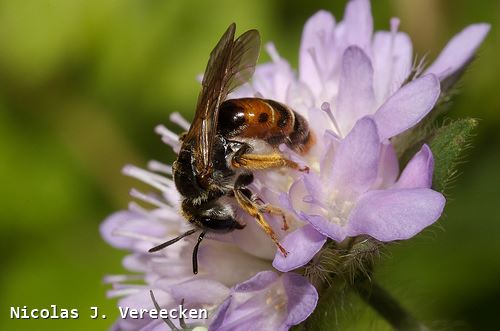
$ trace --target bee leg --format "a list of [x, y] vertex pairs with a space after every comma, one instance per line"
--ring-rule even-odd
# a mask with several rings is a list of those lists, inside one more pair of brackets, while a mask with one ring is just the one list
[[282, 254], [286, 257], [288, 253], [285, 249], [280, 243], [274, 231], [264, 218], [262, 214], [258, 205], [253, 202], [239, 189], [235, 189], [234, 192], [236, 200], [242, 209], [250, 215], [255, 218], [259, 225], [274, 242]]
[[[247, 172], [239, 175], [235, 183], [235, 190], [237, 190], [242, 194], [249, 200], [258, 208], [260, 212], [265, 213], [272, 215], [277, 215], [282, 217], [283, 221], [283, 230], [285, 231], [289, 229], [284, 212], [279, 208], [275, 206], [266, 203], [259, 197], [253, 194], [246, 186], [251, 184], [254, 178], [252, 172]], [[259, 205], [255, 204], [258, 202], [262, 203]]]
[[249, 154], [236, 155], [232, 159], [232, 163], [233, 167], [238, 168], [242, 167], [253, 170], [257, 170], [273, 168], [277, 168], [286, 167], [300, 171], [308, 173], [309, 171], [309, 166], [301, 167], [295, 162], [288, 159], [284, 157], [279, 153], [263, 154], [265, 155], [257, 154]]
[[282, 230], [287, 231], [289, 228], [286, 217], [285, 213], [278, 207], [269, 204], [265, 204], [260, 206], [260, 211], [267, 214], [280, 216], [282, 217], [283, 225]]
[[181, 142], [181, 144], [184, 140], [187, 134], [187, 132], [183, 132], [183, 133], [179, 135], [179, 142]]

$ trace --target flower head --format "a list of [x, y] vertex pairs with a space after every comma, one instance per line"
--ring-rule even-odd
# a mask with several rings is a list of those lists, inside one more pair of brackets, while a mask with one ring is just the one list
[[[471, 59], [489, 29], [487, 24], [472, 25], [451, 40], [437, 60], [426, 69], [414, 65], [410, 37], [398, 30], [399, 20], [391, 20], [390, 31], [374, 32], [369, 0], [353, 0], [348, 3], [343, 20], [337, 23], [330, 13], [321, 11], [309, 19], [304, 28], [297, 75], [271, 44], [266, 47], [273, 61], [257, 66], [252, 82], [238, 88], [228, 98], [263, 97], [284, 103], [306, 118], [316, 137], [316, 144], [304, 155], [298, 155], [282, 146], [280, 151], [295, 162], [309, 165], [311, 172], [306, 174], [290, 170], [255, 171], [251, 190], [265, 202], [285, 210], [290, 229], [282, 230], [280, 217], [269, 216], [268, 221], [282, 239], [281, 244], [290, 252], [285, 258], [248, 214], [240, 211], [238, 216], [248, 226], [224, 235], [209, 233], [199, 252], [199, 275], [192, 275], [191, 252], [195, 239], [187, 237], [164, 250], [151, 254], [148, 249], [186, 232], [189, 226], [180, 213], [180, 197], [171, 178], [171, 167], [152, 161], [147, 171], [128, 165], [123, 172], [152, 186], [157, 192], [148, 195], [132, 189], [131, 196], [153, 207], [148, 210], [133, 202], [128, 210], [111, 215], [101, 226], [101, 234], [112, 246], [132, 252], [123, 262], [127, 269], [138, 274], [131, 276], [110, 276], [105, 279], [114, 285], [109, 296], [124, 296], [119, 305], [138, 308], [154, 308], [149, 291], [153, 290], [160, 307], [169, 308], [183, 302], [187, 308], [205, 308], [210, 312], [207, 320], [187, 320], [188, 326], [214, 330], [269, 329], [285, 330], [307, 318], [315, 308], [319, 293], [306, 277], [304, 270], [321, 252], [327, 242], [340, 244], [349, 237], [380, 242], [409, 239], [437, 220], [446, 204], [443, 195], [432, 188], [434, 160], [430, 148], [424, 144], [402, 170], [391, 139], [415, 126], [434, 108], [440, 96], [449, 89]], [[161, 320], [144, 320], [122, 319], [115, 324], [119, 330], [169, 329]], [[177, 153], [180, 148], [179, 136], [160, 125], [156, 130]], [[170, 119], [185, 129], [190, 125], [179, 114], [173, 114]], [[179, 329], [182, 323], [173, 321]]]

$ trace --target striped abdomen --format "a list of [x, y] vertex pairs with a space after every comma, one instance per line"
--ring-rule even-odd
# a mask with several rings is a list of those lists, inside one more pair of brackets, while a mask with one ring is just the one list
[[262, 139], [273, 146], [277, 146], [283, 143], [287, 145], [292, 149], [300, 153], [306, 152], [314, 142], [313, 134], [310, 131], [307, 121], [300, 115], [286, 106], [278, 102], [272, 100], [256, 98], [244, 98], [240, 99], [233, 99], [223, 102], [219, 110], [219, 115], [217, 131], [225, 137], [230, 138], [237, 137]]

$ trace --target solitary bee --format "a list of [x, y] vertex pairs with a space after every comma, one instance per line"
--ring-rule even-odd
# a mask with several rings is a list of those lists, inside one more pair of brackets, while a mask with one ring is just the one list
[[193, 273], [198, 272], [197, 255], [199, 246], [207, 232], [225, 233], [245, 228], [245, 224], [240, 223], [235, 217], [235, 211], [228, 201], [234, 199], [240, 207], [254, 218], [275, 243], [284, 256], [288, 253], [280, 244], [274, 231], [263, 217], [263, 213], [279, 215], [283, 217], [283, 229], [287, 228], [286, 220], [283, 213], [279, 208], [264, 203], [246, 187], [254, 181], [252, 170], [287, 167], [301, 171], [308, 171], [307, 167], [302, 168], [296, 163], [284, 157], [276, 148], [282, 143], [299, 153], [307, 151], [314, 139], [304, 118], [286, 106], [276, 101], [257, 98], [248, 98], [225, 100], [228, 94], [235, 88], [248, 81], [254, 73], [260, 49], [260, 36], [258, 30], [249, 30], [235, 40], [234, 36], [236, 27], [233, 22], [228, 28], [211, 53], [202, 82], [202, 88], [198, 98], [195, 116], [188, 132], [181, 136], [182, 145], [177, 159], [173, 164], [173, 178], [177, 189], [183, 198], [181, 208], [182, 214], [195, 228], [171, 240], [150, 249], [150, 252], [158, 251], [200, 230], [201, 232], [193, 251]]

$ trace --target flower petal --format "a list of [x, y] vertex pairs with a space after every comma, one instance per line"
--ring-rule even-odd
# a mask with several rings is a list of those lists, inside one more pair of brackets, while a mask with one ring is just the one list
[[145, 239], [147, 238], [157, 239], [159, 242], [166, 231], [166, 227], [155, 221], [151, 221], [149, 225], [145, 228], [144, 223], [146, 222], [145, 217], [137, 213], [129, 211], [123, 211], [112, 214], [101, 224], [100, 228], [101, 236], [111, 245], [117, 248], [126, 249], [131, 249], [138, 252], [145, 252], [155, 244]]
[[307, 187], [306, 187], [303, 179], [299, 178], [291, 185], [288, 194], [283, 193], [280, 197], [280, 201], [281, 207], [290, 212], [295, 214], [297, 210], [307, 210], [309, 207], [309, 205], [303, 201], [304, 195], [307, 194]]
[[[274, 256], [276, 251], [276, 247], [259, 225], [254, 218], [247, 214], [242, 213], [237, 219], [246, 225], [244, 229], [233, 231], [227, 235], [235, 245], [252, 256], [258, 257], [262, 259], [271, 260]], [[279, 233], [281, 224], [276, 227], [274, 223], [274, 218], [266, 218], [272, 227]]]
[[[203, 276], [207, 278], [214, 279], [229, 287], [248, 278], [259, 271], [269, 269], [270, 265], [270, 260], [274, 257], [274, 253], [276, 249], [270, 240], [266, 237], [266, 245], [269, 241], [269, 246], [273, 247], [271, 257], [267, 259], [259, 258], [246, 252], [239, 247], [233, 244], [211, 240], [204, 241], [200, 246], [198, 255], [199, 265], [199, 272], [198, 276]], [[190, 267], [190, 258], [191, 250], [185, 250], [190, 255], [185, 257], [186, 264]], [[193, 236], [190, 240], [196, 240]], [[264, 231], [259, 229], [260, 233]], [[227, 270], [233, 270], [228, 273]], [[253, 219], [252, 223], [256, 223]], [[246, 229], [237, 231], [245, 231]], [[250, 239], [255, 238], [250, 236]]]
[[378, 166], [378, 170], [377, 179], [373, 185], [373, 189], [386, 188], [392, 186], [395, 182], [399, 174], [399, 162], [394, 148], [391, 143], [382, 143], [380, 157]]
[[267, 287], [271, 284], [275, 282], [279, 277], [277, 273], [272, 271], [268, 270], [266, 271], [262, 271], [257, 274], [248, 280], [236, 285], [234, 288], [234, 292], [243, 292], [241, 293], [259, 291]]
[[[333, 123], [326, 112], [320, 109], [315, 107], [311, 107], [308, 111], [307, 117], [308, 119], [308, 123], [311, 129], [315, 134], [317, 139], [323, 139], [325, 131], [334, 129]], [[312, 155], [321, 155], [321, 151], [324, 145], [318, 143], [313, 145], [311, 152], [317, 151], [317, 153]]]
[[334, 222], [329, 220], [325, 217], [320, 215], [312, 215], [301, 212], [299, 214], [300, 217], [310, 223], [317, 231], [326, 236], [336, 241], [336, 242], [340, 242], [344, 240], [347, 236], [346, 228], [341, 226]]
[[228, 331], [233, 330], [278, 330], [283, 323], [286, 317], [286, 311], [271, 309], [266, 301], [269, 297], [272, 301], [274, 296], [284, 296], [282, 289], [280, 294], [276, 293], [276, 289], [282, 288], [279, 275], [272, 271], [262, 271], [243, 283], [237, 285], [232, 289], [231, 294], [227, 301], [223, 303], [216, 316], [214, 322], [217, 328], [215, 329], [211, 326], [210, 330]]
[[287, 330], [292, 325], [298, 324], [310, 315], [317, 304], [318, 296], [316, 289], [301, 275], [290, 273], [279, 275], [272, 271], [262, 271], [247, 281], [234, 287], [231, 295], [221, 306], [209, 330], [227, 331], [232, 330], [275, 330], [282, 331]]
[[[300, 80], [307, 84], [313, 92], [318, 93], [323, 89], [322, 85], [325, 78], [322, 74], [326, 74], [329, 69], [329, 64], [333, 59], [329, 58], [332, 52], [331, 48], [333, 45], [333, 37], [335, 22], [334, 18], [331, 13], [321, 10], [312, 16], [305, 24], [302, 36], [299, 57], [299, 74]], [[324, 69], [325, 73], [320, 72]]]
[[432, 74], [428, 74], [405, 85], [389, 98], [377, 111], [374, 116], [379, 132], [381, 140], [390, 138], [414, 126], [432, 110], [440, 94], [440, 83], [436, 76]]
[[308, 85], [300, 81], [292, 82], [288, 87], [286, 99], [286, 104], [290, 107], [295, 111], [307, 118], [309, 109], [313, 107], [315, 102], [313, 94]]
[[318, 298], [318, 293], [314, 286], [309, 283], [305, 277], [294, 273], [287, 273], [282, 276], [285, 290], [287, 294], [288, 302], [287, 308], [288, 314], [285, 322], [287, 326], [296, 325], [305, 320], [314, 310], [317, 304]]
[[412, 43], [409, 37], [406, 33], [398, 33], [383, 31], [375, 33], [373, 47], [374, 89], [378, 106], [382, 104], [386, 98], [393, 94], [402, 84], [408, 76], [411, 71], [412, 65]]
[[340, 146], [341, 140], [334, 136], [325, 132], [322, 139], [323, 140], [322, 147], [322, 151], [320, 161], [320, 176], [321, 180], [325, 179], [327, 180], [332, 177], [332, 170], [333, 172], [332, 166], [336, 157], [336, 152], [339, 146]]
[[365, 117], [358, 121], [352, 130], [341, 142], [334, 159], [331, 182], [327, 188], [338, 190], [343, 190], [339, 194], [347, 195], [349, 199], [367, 191], [372, 185], [377, 175], [377, 166], [379, 161], [380, 147], [380, 142], [375, 123], [371, 118]]
[[432, 190], [423, 188], [421, 189], [396, 189], [376, 191], [372, 191], [362, 196], [358, 202], [356, 208], [352, 211], [348, 225], [348, 230], [349, 236], [354, 236], [362, 234], [366, 234], [371, 236], [378, 240], [386, 242], [389, 241], [409, 239], [421, 231], [426, 227], [432, 224], [441, 216], [445, 203], [445, 199], [442, 194]]
[[366, 53], [370, 55], [373, 30], [373, 20], [371, 12], [370, 0], [352, 0], [347, 3], [344, 15], [343, 22], [345, 25], [345, 36], [346, 46], [357, 45], [363, 49]]
[[228, 312], [231, 302], [231, 296], [230, 296], [218, 307], [213, 320], [209, 327], [209, 331], [215, 331], [220, 330]]
[[273, 262], [273, 266], [280, 271], [285, 272], [295, 269], [304, 265], [310, 261], [313, 257], [323, 246], [326, 241], [326, 237], [317, 231], [311, 226], [311, 225], [307, 224], [288, 235], [282, 241], [283, 246], [286, 247], [289, 253], [287, 257], [285, 257], [279, 252], [277, 252]]
[[434, 161], [432, 153], [429, 147], [425, 143], [421, 149], [409, 162], [403, 171], [394, 188], [431, 188], [432, 184], [432, 178], [434, 166]]
[[[144, 289], [127, 296], [119, 300], [118, 307], [127, 307], [130, 309], [153, 309], [154, 305], [150, 297], [149, 289]], [[143, 327], [154, 321], [146, 313], [145, 318], [133, 318], [128, 316], [118, 321], [119, 330], [139, 330]], [[173, 303], [171, 296], [167, 293], [159, 289], [153, 289], [154, 294], [157, 301], [161, 307], [170, 308]]]
[[[286, 102], [287, 92], [289, 85], [295, 81], [295, 76], [290, 66], [287, 61], [275, 54], [275, 58], [273, 62], [267, 63], [257, 66], [254, 74], [252, 80], [255, 93], [280, 102]], [[272, 47], [271, 50], [275, 50]]]
[[478, 48], [485, 38], [490, 29], [490, 24], [481, 23], [479, 24], [474, 24], [467, 27], [451, 39], [435, 61], [426, 71], [426, 73], [435, 73], [442, 82], [449, 77], [452, 80], [447, 82], [447, 87], [454, 83], [457, 77], [451, 77], [454, 76], [458, 76], [468, 64], [469, 64]]
[[169, 289], [169, 291], [174, 299], [179, 302], [184, 299], [187, 304], [204, 304], [209, 305], [220, 302], [226, 298], [230, 293], [230, 289], [216, 280], [200, 278], [196, 278], [188, 281], [177, 284]]
[[373, 68], [370, 60], [363, 50], [357, 46], [349, 46], [343, 54], [342, 67], [339, 85], [337, 104], [335, 116], [343, 135], [346, 135], [352, 128], [358, 119], [373, 113], [375, 104], [375, 98], [373, 88]]

